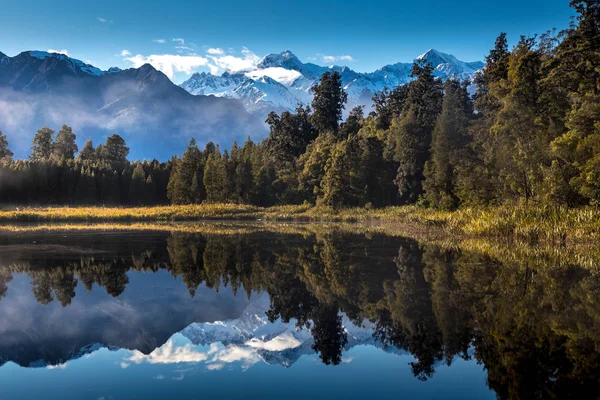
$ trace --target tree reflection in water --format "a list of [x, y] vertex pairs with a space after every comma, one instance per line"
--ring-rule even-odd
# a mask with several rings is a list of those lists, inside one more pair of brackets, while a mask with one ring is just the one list
[[[128, 289], [128, 272], [167, 270], [184, 281], [192, 297], [201, 284], [218, 291], [224, 285], [250, 297], [257, 292], [267, 292], [270, 297], [269, 320], [296, 321], [299, 328], [310, 329], [314, 339], [313, 348], [325, 364], [339, 364], [348, 339], [339, 313], [345, 313], [357, 326], [368, 320], [375, 323], [374, 338], [382, 343], [407, 350], [416, 358], [411, 367], [416, 378], [425, 380], [431, 377], [440, 363], [451, 364], [455, 358], [474, 358], [488, 370], [488, 384], [500, 398], [593, 398], [600, 390], [600, 284], [597, 272], [575, 265], [546, 263], [542, 265], [534, 259], [504, 262], [486, 255], [419, 243], [414, 240], [375, 234], [358, 234], [334, 230], [326, 233], [295, 234], [259, 233], [240, 234], [166, 233], [138, 233], [137, 240], [146, 235], [158, 236], [159, 241], [127, 240], [129, 236], [115, 235], [100, 240], [92, 235], [80, 238], [79, 247], [100, 250], [92, 255], [59, 255], [43, 257], [18, 252], [7, 258], [14, 261], [0, 267], [0, 300], [5, 297], [15, 272], [30, 275], [33, 295], [41, 305], [56, 301], [66, 308], [70, 305], [79, 283], [89, 291], [97, 284], [115, 298]], [[1, 243], [14, 245], [19, 240], [4, 237]], [[57, 245], [66, 245], [70, 239], [57, 236]]]

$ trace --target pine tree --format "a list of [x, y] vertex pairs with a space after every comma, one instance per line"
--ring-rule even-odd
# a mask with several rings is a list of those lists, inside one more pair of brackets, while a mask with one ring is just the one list
[[413, 65], [412, 76], [417, 78], [409, 84], [408, 95], [403, 116], [399, 119], [395, 120], [390, 129], [390, 136], [388, 142], [395, 161], [399, 163], [395, 183], [402, 201], [406, 203], [415, 202], [422, 193], [423, 174], [425, 163], [429, 157], [432, 133], [436, 118], [441, 110], [442, 92], [442, 86], [441, 81], [433, 76], [433, 67], [423, 59]]
[[456, 190], [455, 171], [464, 155], [464, 150], [469, 144], [468, 128], [473, 117], [473, 106], [468, 92], [466, 83], [462, 84], [449, 78], [445, 83], [442, 110], [436, 122], [432, 139], [431, 158], [426, 162], [424, 187], [425, 197], [432, 206], [440, 208], [449, 209], [457, 208], [459, 199]]
[[544, 149], [548, 149], [548, 144], [536, 125], [536, 119], [539, 114], [538, 103], [539, 92], [538, 83], [540, 77], [541, 59], [534, 39], [522, 37], [510, 55], [509, 60], [508, 76], [505, 87], [506, 94], [502, 99], [502, 106], [490, 131], [495, 143], [494, 147], [497, 160], [499, 178], [503, 183], [501, 189], [502, 199], [519, 198], [530, 200], [537, 196], [540, 188], [536, 185], [541, 182], [542, 166], [546, 161], [544, 157]]
[[224, 156], [220, 156], [217, 152], [210, 155], [206, 163], [203, 180], [206, 192], [206, 200], [211, 203], [219, 203], [226, 202], [229, 196], [228, 189], [226, 159]]
[[[567, 31], [564, 40], [555, 48], [555, 57], [549, 61], [550, 71], [543, 83], [555, 93], [559, 93], [557, 102], [564, 115], [565, 132], [552, 142], [552, 150], [557, 159], [553, 163], [549, 181], [551, 187], [563, 189], [553, 193], [553, 197], [571, 204], [581, 201], [573, 193], [596, 205], [600, 204], [600, 123], [600, 68], [600, 3], [595, 0], [572, 0], [571, 5], [578, 13], [578, 24]], [[569, 181], [569, 188], [560, 183]]]
[[318, 83], [311, 89], [314, 95], [312, 102], [312, 107], [314, 111], [311, 119], [314, 126], [320, 133], [328, 132], [337, 133], [339, 127], [338, 124], [342, 117], [342, 112], [345, 106], [347, 99], [347, 94], [343, 88], [341, 75], [338, 71], [332, 72], [325, 72], [321, 77]]
[[61, 129], [58, 133], [53, 147], [53, 155], [55, 160], [59, 160], [64, 159], [69, 160], [74, 158], [75, 152], [77, 154], [78, 148], [75, 142], [76, 136], [73, 132], [71, 126], [63, 125]]
[[114, 168], [121, 169], [127, 162], [127, 157], [129, 153], [129, 149], [126, 145], [125, 141], [120, 135], [114, 134], [109, 136], [103, 146], [98, 146], [95, 153], [99, 154], [99, 159], [109, 164]]
[[[169, 198], [173, 204], [189, 204], [197, 202], [201, 202], [204, 198], [202, 179], [204, 173], [203, 171], [204, 157], [197, 147], [195, 139], [192, 138], [181, 160], [177, 163], [176, 167], [172, 172], [170, 177], [168, 194]], [[194, 176], [197, 183], [192, 192], [192, 187], [194, 183]]]
[[91, 161], [95, 159], [96, 150], [95, 152], [95, 150], [91, 139], [88, 139], [79, 153], [77, 157], [78, 160], [85, 161]]
[[11, 161], [14, 154], [8, 147], [8, 142], [6, 137], [0, 130], [0, 161]]
[[53, 137], [54, 131], [46, 126], [38, 130], [32, 142], [32, 148], [31, 146], [32, 153], [30, 156], [30, 160], [34, 162], [42, 162], [49, 161], [52, 154], [53, 148], [54, 139]]
[[144, 200], [146, 177], [142, 164], [138, 160], [132, 174], [131, 183], [129, 188], [130, 192], [129, 197], [131, 204], [144, 204]]

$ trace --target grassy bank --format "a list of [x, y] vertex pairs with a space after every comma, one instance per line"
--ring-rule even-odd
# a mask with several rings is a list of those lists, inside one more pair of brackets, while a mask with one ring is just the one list
[[223, 204], [204, 204], [200, 205], [126, 208], [83, 207], [79, 208], [40, 208], [0, 211], [0, 223], [7, 224], [27, 222], [60, 223], [107, 223], [111, 222], [136, 223], [215, 220], [324, 222], [371, 222], [385, 224], [400, 224], [410, 226], [414, 229], [424, 229], [435, 230], [448, 234], [469, 237], [490, 237], [515, 238], [529, 242], [546, 241], [564, 242], [568, 240], [593, 240], [600, 239], [600, 209], [588, 207], [575, 209], [543, 207], [508, 206], [480, 209], [469, 208], [452, 212], [437, 211], [414, 206], [392, 207], [381, 209], [372, 209], [356, 208], [337, 210], [329, 208], [306, 205], [263, 208], [245, 205]]

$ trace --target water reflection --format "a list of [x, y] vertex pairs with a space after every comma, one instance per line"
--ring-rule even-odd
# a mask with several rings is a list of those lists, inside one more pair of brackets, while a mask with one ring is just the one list
[[413, 355], [409, 368], [418, 380], [427, 381], [441, 368], [462, 359], [481, 363], [487, 371], [487, 383], [499, 398], [595, 398], [600, 389], [600, 313], [598, 275], [576, 265], [550, 264], [532, 269], [528, 260], [502, 262], [489, 256], [385, 235], [316, 230], [297, 234], [268, 233], [220, 234], [151, 232], [55, 234], [5, 234], [0, 239], [0, 362], [12, 361], [22, 366], [59, 366], [105, 347], [113, 351], [129, 349], [120, 361], [122, 365], [197, 363], [214, 372], [235, 363], [245, 370], [260, 362], [290, 366], [302, 356], [317, 353], [322, 364], [337, 365], [348, 361], [347, 353], [356, 346], [371, 345], [389, 353]]

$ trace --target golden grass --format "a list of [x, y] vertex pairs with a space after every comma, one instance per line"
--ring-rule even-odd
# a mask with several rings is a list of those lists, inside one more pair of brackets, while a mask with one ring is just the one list
[[[77, 208], [35, 208], [0, 212], [0, 223], [6, 224], [0, 230], [19, 229], [14, 224], [27, 222], [36, 223], [114, 223], [162, 223], [184, 221], [226, 220], [231, 221], [262, 221], [331, 222], [373, 224], [382, 223], [399, 226], [406, 230], [425, 230], [439, 231], [446, 235], [469, 237], [515, 238], [530, 243], [549, 241], [563, 243], [569, 240], [600, 240], [600, 209], [589, 207], [576, 209], [545, 207], [508, 206], [484, 208], [468, 208], [452, 212], [432, 210], [416, 206], [389, 207], [380, 209], [350, 208], [337, 210], [327, 207], [316, 207], [306, 204], [265, 208], [247, 205], [227, 204], [202, 204], [197, 205], [124, 208], [85, 207]], [[110, 229], [112, 225], [105, 225], [100, 229]]]

